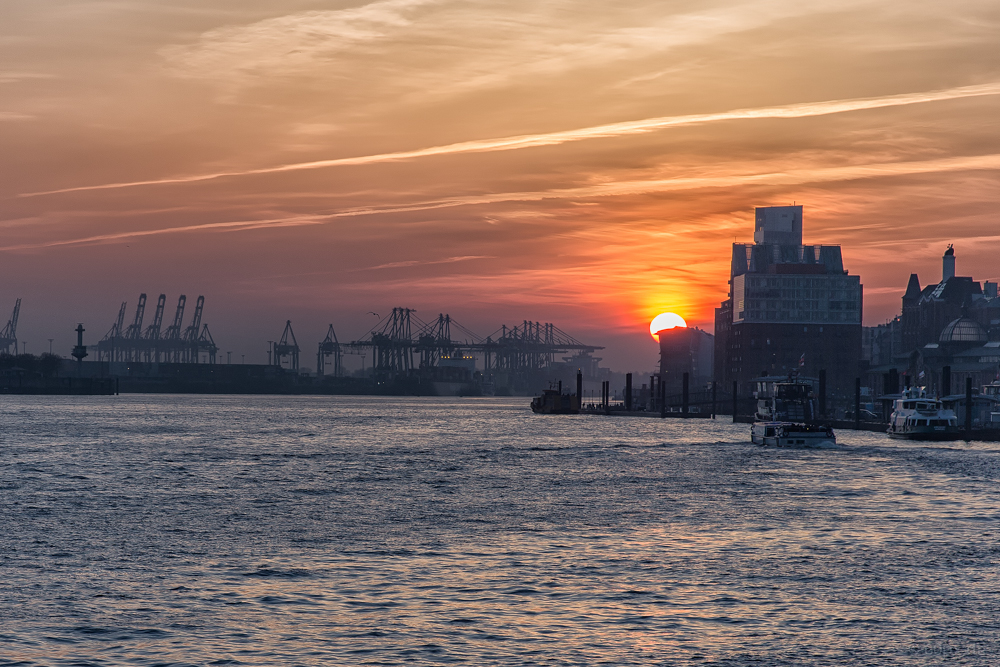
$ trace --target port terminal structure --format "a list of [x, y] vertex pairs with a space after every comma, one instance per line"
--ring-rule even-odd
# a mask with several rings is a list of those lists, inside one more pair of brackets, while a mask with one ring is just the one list
[[122, 302], [116, 321], [97, 346], [97, 360], [109, 362], [182, 363], [215, 363], [218, 350], [207, 324], [202, 323], [205, 298], [201, 295], [197, 298], [194, 314], [189, 325], [185, 328], [183, 322], [187, 299], [185, 295], [180, 295], [172, 323], [163, 330], [166, 294], [159, 295], [151, 324], [143, 328], [147, 298], [144, 292], [140, 296], [132, 323], [125, 327], [127, 302]]
[[0, 332], [0, 351], [16, 355], [18, 352], [18, 340], [16, 336], [16, 332], [21, 304], [21, 299], [17, 298], [12, 314], [6, 325]]
[[364, 338], [338, 347], [350, 353], [371, 353], [373, 377], [377, 385], [412, 375], [429, 374], [438, 380], [446, 380], [452, 371], [463, 369], [474, 370], [476, 355], [482, 358], [482, 377], [487, 383], [498, 382], [506, 386], [527, 385], [533, 381], [532, 376], [544, 370], [562, 354], [589, 355], [604, 347], [584, 344], [552, 324], [526, 321], [512, 327], [504, 325], [484, 338], [458, 323], [446, 313], [429, 322], [421, 320], [414, 309], [397, 307], [372, 328]]
[[[504, 325], [484, 338], [458, 323], [447, 314], [440, 314], [429, 322], [420, 319], [413, 308], [396, 307], [361, 338], [344, 344], [340, 342], [332, 324], [317, 349], [316, 376], [328, 378], [344, 377], [344, 355], [356, 355], [371, 359], [371, 377], [377, 387], [421, 381], [467, 383], [476, 375], [480, 385], [488, 386], [498, 382], [503, 387], [526, 388], [538, 381], [533, 376], [542, 372], [562, 354], [589, 355], [604, 347], [584, 344], [552, 324], [526, 321], [511, 327]], [[298, 372], [300, 350], [290, 320], [286, 322], [281, 338], [270, 345], [268, 364]], [[481, 372], [476, 369], [477, 357], [481, 359]]]
[[[187, 384], [196, 383], [201, 391], [275, 391], [305, 393], [372, 393], [425, 395], [530, 394], [554, 372], [567, 372], [569, 366], [596, 369], [599, 359], [591, 355], [604, 347], [585, 344], [550, 323], [524, 321], [519, 325], [503, 326], [484, 338], [442, 313], [428, 322], [417, 317], [415, 308], [395, 307], [361, 338], [341, 343], [331, 323], [317, 347], [315, 374], [299, 367], [302, 350], [288, 319], [278, 340], [269, 341], [267, 365], [232, 366], [230, 357], [222, 364], [217, 362], [218, 348], [203, 317], [205, 298], [199, 295], [191, 321], [185, 326], [184, 318], [187, 296], [181, 295], [172, 321], [165, 320], [167, 295], [159, 295], [150, 324], [145, 322], [147, 295], [142, 293], [130, 324], [126, 323], [128, 303], [122, 303], [113, 325], [95, 347], [97, 353], [80, 373], [121, 377], [125, 391], [146, 391], [131, 386], [146, 385], [157, 391], [161, 383], [186, 392]], [[345, 371], [344, 358], [350, 354], [361, 358], [361, 371]]]

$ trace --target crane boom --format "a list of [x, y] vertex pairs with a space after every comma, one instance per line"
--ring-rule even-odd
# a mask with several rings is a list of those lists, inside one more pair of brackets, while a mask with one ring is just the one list
[[120, 337], [122, 333], [122, 328], [124, 324], [124, 318], [126, 313], [127, 303], [123, 301], [121, 305], [119, 313], [117, 317], [116, 323], [113, 328], [114, 337]]
[[146, 301], [146, 294], [142, 293], [140, 296], [133, 324], [128, 327], [125, 337], [131, 339], [137, 339], [141, 338], [142, 328], [142, 323], [144, 316], [144, 312]]
[[149, 340], [158, 340], [160, 337], [160, 332], [164, 313], [166, 298], [165, 294], [161, 294], [158, 299], [153, 322], [147, 329], [144, 337]]
[[185, 330], [185, 340], [192, 342], [196, 342], [198, 340], [201, 328], [201, 323], [205, 297], [203, 296], [199, 296], [196, 302], [196, 306], [195, 311], [191, 325]]
[[186, 302], [186, 295], [180, 295], [173, 322], [166, 331], [165, 338], [169, 340], [176, 340], [181, 338], [182, 323]]

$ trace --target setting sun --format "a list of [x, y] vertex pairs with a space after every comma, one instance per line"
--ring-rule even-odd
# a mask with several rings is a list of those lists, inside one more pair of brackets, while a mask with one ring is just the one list
[[650, 332], [654, 339], [659, 340], [657, 334], [660, 331], [677, 327], [687, 327], [686, 322], [682, 317], [674, 313], [666, 312], [656, 316], [650, 323]]

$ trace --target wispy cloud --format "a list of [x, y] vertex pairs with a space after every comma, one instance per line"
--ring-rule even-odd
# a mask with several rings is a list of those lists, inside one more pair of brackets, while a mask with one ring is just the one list
[[365, 42], [379, 41], [411, 24], [413, 11], [442, 0], [382, 0], [357, 7], [328, 11], [309, 11], [264, 20], [248, 25], [222, 27], [203, 33], [196, 44], [170, 46], [161, 51], [173, 73], [180, 76], [225, 79], [229, 86], [246, 84], [249, 80], [276, 75], [288, 75], [309, 71], [336, 56]]
[[804, 103], [702, 114], [660, 117], [595, 126], [573, 130], [462, 142], [414, 150], [288, 164], [271, 167], [167, 178], [76, 187], [21, 194], [21, 198], [75, 192], [126, 188], [144, 186], [194, 183], [229, 177], [249, 176], [357, 165], [365, 165], [447, 155], [514, 150], [557, 145], [579, 141], [635, 135], [681, 126], [716, 122], [778, 118], [786, 119], [818, 116], [1000, 94], [1000, 82], [940, 90], [879, 97]]
[[[463, 196], [439, 200], [380, 207], [376, 206], [348, 208], [328, 214], [304, 215], [255, 220], [232, 221], [147, 230], [129, 231], [78, 238], [0, 247], [0, 252], [120, 241], [129, 238], [169, 234], [216, 231], [241, 231], [266, 228], [324, 224], [342, 218], [376, 215], [386, 215], [467, 206], [476, 206], [514, 202], [536, 202], [548, 200], [569, 200], [686, 191], [710, 188], [728, 188], [751, 185], [786, 186], [976, 170], [1000, 170], [1000, 154], [946, 158], [931, 160], [814, 168], [772, 172], [736, 173], [714, 176], [610, 182], [573, 188]], [[409, 266], [416, 263], [402, 262], [369, 267], [375, 269]], [[440, 261], [461, 261], [481, 258], [477, 256], [464, 256]]]
[[50, 79], [55, 78], [53, 74], [34, 72], [10, 71], [0, 71], [0, 84], [5, 84], [16, 83], [29, 80], [33, 80]]
[[[310, 78], [326, 87], [333, 81], [348, 96], [388, 95], [398, 104], [401, 97], [423, 100], [542, 80], [703, 45], [718, 43], [733, 36], [804, 16], [820, 16], [879, 4], [868, 0], [815, 0], [805, 3], [783, 0], [743, 0], [699, 3], [696, 9], [648, 1], [614, 4], [559, 0], [507, 0], [503, 3], [461, 0], [385, 0], [347, 9], [300, 12], [243, 25], [226, 26], [203, 33], [195, 43], [174, 45], [162, 50], [169, 71], [177, 76], [213, 81], [229, 100], [244, 88]], [[372, 87], [366, 73], [377, 76], [378, 86]]]
[[485, 259], [491, 259], [495, 256], [485, 255], [469, 255], [465, 256], [450, 257], [445, 259], [424, 261], [420, 260], [414, 260], [395, 262], [359, 269], [357, 271], [377, 270], [395, 268], [402, 268], [415, 266], [445, 264]]

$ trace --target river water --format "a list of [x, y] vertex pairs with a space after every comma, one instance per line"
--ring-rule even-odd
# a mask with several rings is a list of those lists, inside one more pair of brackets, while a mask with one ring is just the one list
[[718, 421], [531, 415], [525, 399], [418, 399], [122, 395], [117, 397], [4, 397], [0, 429], [0, 665], [310, 665], [314, 664], [635, 665], [987, 665], [1000, 663], [1000, 445], [988, 443], [925, 445], [889, 441], [879, 434], [839, 432], [843, 450], [774, 450], [750, 445], [747, 426]]

